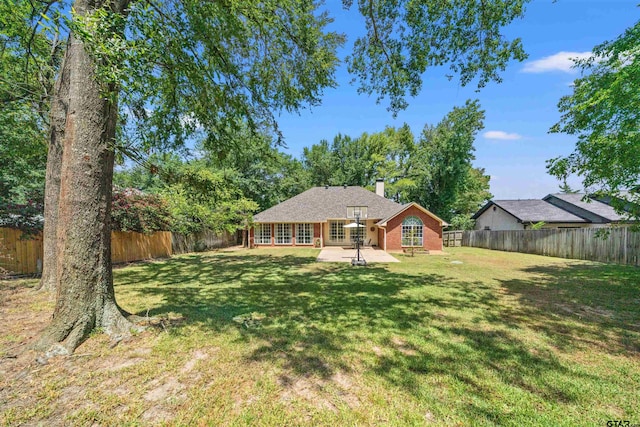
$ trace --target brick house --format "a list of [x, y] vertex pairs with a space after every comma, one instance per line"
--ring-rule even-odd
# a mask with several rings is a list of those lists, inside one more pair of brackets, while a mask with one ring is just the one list
[[[252, 247], [281, 246], [323, 247], [328, 246], [351, 246], [359, 237], [364, 246], [374, 246], [389, 251], [399, 251], [411, 247], [420, 247], [426, 250], [442, 250], [442, 234], [443, 220], [416, 203], [400, 204], [384, 198], [384, 183], [379, 179], [376, 183], [376, 193], [357, 186], [329, 186], [312, 188], [254, 216], [254, 227], [250, 229], [249, 243]], [[360, 228], [354, 225], [356, 213], [360, 218]]]

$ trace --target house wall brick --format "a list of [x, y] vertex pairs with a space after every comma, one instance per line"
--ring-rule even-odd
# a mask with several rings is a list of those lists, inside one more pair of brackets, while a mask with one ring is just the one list
[[402, 250], [402, 223], [405, 218], [409, 216], [416, 216], [422, 220], [423, 224], [423, 248], [427, 250], [442, 250], [442, 228], [438, 221], [413, 205], [410, 208], [388, 221], [387, 226], [386, 246], [385, 250], [392, 251], [398, 251]]

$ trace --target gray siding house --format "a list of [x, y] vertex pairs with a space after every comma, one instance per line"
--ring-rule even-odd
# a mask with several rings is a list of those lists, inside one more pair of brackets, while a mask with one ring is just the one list
[[624, 218], [609, 205], [601, 201], [588, 197], [584, 194], [549, 194], [542, 199], [508, 200], [492, 200], [485, 205], [472, 217], [476, 222], [475, 229], [480, 230], [522, 230], [531, 228], [535, 224], [543, 222], [542, 228], [586, 228], [603, 227], [618, 223], [624, 222]]

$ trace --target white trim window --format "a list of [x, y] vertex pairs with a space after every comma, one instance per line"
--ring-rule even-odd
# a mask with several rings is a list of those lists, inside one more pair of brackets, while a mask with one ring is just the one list
[[408, 216], [403, 220], [402, 225], [402, 246], [413, 247], [423, 247], [423, 223], [421, 219], [415, 216]]
[[255, 224], [254, 241], [255, 244], [271, 244], [271, 224]]
[[275, 244], [280, 245], [292, 244], [292, 224], [284, 223], [275, 224]]
[[312, 224], [308, 223], [300, 223], [296, 225], [296, 244], [311, 244], [313, 235], [313, 228]]
[[330, 221], [329, 226], [330, 224], [329, 231], [329, 238], [330, 242], [335, 243], [343, 243], [345, 240], [345, 228], [344, 230], [345, 221], [341, 220], [335, 221]]

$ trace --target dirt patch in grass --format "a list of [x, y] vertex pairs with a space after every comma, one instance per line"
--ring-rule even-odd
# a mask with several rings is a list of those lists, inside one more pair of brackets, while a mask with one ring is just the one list
[[397, 336], [393, 336], [390, 340], [390, 342], [395, 349], [401, 353], [407, 356], [415, 356], [419, 354], [411, 345], [407, 343], [407, 341], [402, 338]]
[[325, 379], [312, 376], [302, 376], [294, 377], [284, 376], [280, 377], [278, 383], [282, 387], [281, 400], [285, 402], [292, 400], [294, 398], [301, 399], [318, 409], [327, 409], [333, 412], [337, 412], [338, 408], [345, 405], [352, 409], [360, 406], [360, 400], [358, 396], [358, 390], [352, 378], [344, 372], [337, 372]]
[[318, 250], [292, 249], [241, 251], [192, 254], [115, 270], [116, 295], [121, 306], [149, 319], [149, 328], [112, 348], [107, 337], [97, 332], [70, 357], [53, 358], [41, 366], [27, 346], [49, 322], [53, 304], [48, 295], [32, 291], [36, 281], [0, 282], [0, 425], [323, 425], [538, 425], [599, 424], [609, 419], [640, 419], [637, 380], [640, 374], [639, 322], [640, 274], [636, 269], [454, 247], [451, 256], [464, 262], [453, 266], [446, 257], [400, 257], [401, 263], [363, 268], [314, 263]]

